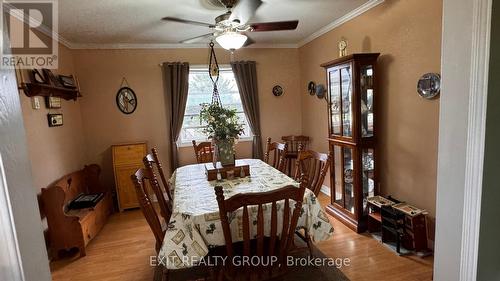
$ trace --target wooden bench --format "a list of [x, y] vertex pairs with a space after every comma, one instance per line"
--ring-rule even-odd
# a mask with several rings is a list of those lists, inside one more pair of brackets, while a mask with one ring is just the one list
[[[112, 211], [112, 198], [110, 193], [106, 189], [102, 187], [99, 181], [99, 175], [101, 170], [98, 165], [93, 164], [84, 167], [84, 169], [74, 172], [65, 176], [50, 186], [42, 189], [41, 198], [42, 208], [47, 218], [49, 233], [49, 244], [54, 256], [57, 257], [60, 250], [68, 250], [72, 248], [78, 248], [80, 252], [81, 257], [86, 255], [85, 247], [98, 233], [106, 222], [108, 217]], [[104, 192], [105, 196], [95, 207], [77, 210], [68, 210], [68, 204], [77, 196], [82, 193], [87, 194]]]

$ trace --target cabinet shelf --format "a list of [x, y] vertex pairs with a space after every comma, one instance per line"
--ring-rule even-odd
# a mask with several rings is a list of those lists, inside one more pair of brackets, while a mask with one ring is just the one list
[[24, 92], [26, 96], [30, 97], [37, 96], [54, 97], [58, 97], [62, 98], [66, 100], [77, 100], [79, 93], [78, 89], [73, 89], [55, 86], [47, 84], [33, 83], [29, 82], [22, 84], [21, 88]]
[[381, 217], [381, 213], [379, 212], [373, 212], [369, 214], [370, 217], [379, 222], [381, 222], [382, 221]]

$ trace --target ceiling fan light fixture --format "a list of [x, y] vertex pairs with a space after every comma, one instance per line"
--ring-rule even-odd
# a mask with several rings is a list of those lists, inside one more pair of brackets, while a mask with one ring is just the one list
[[248, 37], [246, 35], [235, 32], [229, 31], [231, 32], [225, 32], [218, 36], [216, 38], [217, 43], [223, 48], [227, 50], [233, 50], [240, 49], [244, 45], [247, 40]]

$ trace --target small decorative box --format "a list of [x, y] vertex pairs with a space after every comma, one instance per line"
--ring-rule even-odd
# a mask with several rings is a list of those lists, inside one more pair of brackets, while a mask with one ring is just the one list
[[222, 179], [231, 179], [237, 177], [245, 177], [250, 175], [250, 166], [243, 162], [237, 161], [240, 162], [235, 165], [227, 166], [222, 166], [219, 161], [216, 163], [216, 167], [214, 167], [213, 163], [205, 163], [205, 172], [207, 176], [208, 181], [216, 180], [218, 179], [217, 174], [219, 172]]

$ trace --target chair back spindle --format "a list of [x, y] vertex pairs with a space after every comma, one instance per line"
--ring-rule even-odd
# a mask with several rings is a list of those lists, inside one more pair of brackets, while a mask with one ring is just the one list
[[270, 137], [267, 140], [267, 147], [266, 152], [264, 156], [264, 162], [265, 162], [282, 172], [285, 172], [286, 164], [286, 159], [288, 152], [288, 147], [286, 143], [272, 142]]
[[329, 168], [331, 164], [332, 158], [330, 154], [319, 153], [315, 151], [311, 150], [304, 150], [302, 145], [299, 145], [299, 149], [296, 164], [295, 173], [294, 177], [297, 181], [302, 174], [307, 180], [307, 188], [311, 190], [317, 196], [318, 196], [324, 181], [326, 175]]
[[212, 163], [213, 159], [214, 149], [211, 142], [201, 142], [198, 145], [194, 139], [192, 142], [196, 159], [198, 164], [205, 163]]
[[149, 158], [153, 160], [154, 160], [154, 164], [155, 164], [164, 188], [167, 194], [169, 200], [173, 200], [172, 193], [171, 189], [170, 191], [170, 186], [163, 170], [163, 167], [159, 159], [158, 151], [154, 146], [152, 149], [152, 158]]
[[292, 176], [297, 172], [293, 170], [296, 166], [296, 162], [299, 148], [302, 144], [303, 149], [307, 149], [309, 142], [309, 137], [301, 135], [297, 136], [291, 135], [283, 136], [282, 139], [288, 146], [288, 153], [286, 158], [285, 169], [287, 175]]
[[165, 233], [162, 229], [160, 221], [152, 203], [147, 193], [145, 186], [145, 181], [150, 176], [147, 170], [141, 168], [136, 171], [131, 177], [134, 184], [138, 200], [142, 211], [144, 216], [150, 227], [156, 240], [156, 251], [158, 252], [163, 242], [164, 237]]
[[142, 158], [145, 166], [145, 175], [148, 180], [153, 191], [157, 199], [158, 203], [160, 207], [160, 212], [166, 223], [168, 223], [170, 219], [172, 212], [172, 200], [170, 199], [168, 186], [165, 187], [166, 192], [168, 196], [166, 196], [159, 183], [155, 174], [153, 165], [155, 162], [153, 155], [149, 154]]
[[299, 146], [302, 145], [303, 149], [307, 149], [307, 147], [309, 143], [309, 137], [307, 136], [300, 135], [298, 136], [291, 135], [287, 136], [283, 136], [282, 139], [288, 146], [288, 149], [289, 153], [297, 153], [299, 149]]

